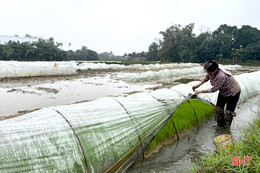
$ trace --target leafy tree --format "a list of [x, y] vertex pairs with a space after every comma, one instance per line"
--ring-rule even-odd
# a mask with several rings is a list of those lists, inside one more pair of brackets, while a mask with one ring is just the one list
[[8, 45], [5, 45], [2, 53], [4, 57], [3, 56], [3, 60], [11, 60], [14, 50], [12, 49], [10, 45], [6, 44]]
[[144, 51], [136, 53], [136, 57], [147, 57], [147, 53], [146, 53]]
[[195, 62], [204, 62], [208, 60], [209, 59], [211, 59], [216, 56], [217, 51], [216, 51], [214, 43], [212, 34], [209, 32], [204, 32], [206, 33], [202, 33], [196, 37], [195, 42], [195, 48]]
[[162, 61], [173, 62], [187, 62], [193, 59], [194, 57], [194, 53], [192, 49], [195, 37], [195, 35], [193, 32], [194, 24], [192, 23], [182, 28], [181, 25], [174, 25], [170, 27], [164, 32], [160, 32], [161, 35], [162, 33], [163, 39], [160, 43], [161, 50], [160, 48], [159, 52], [159, 56]]
[[159, 48], [159, 45], [156, 43], [154, 42], [150, 44], [147, 56], [147, 60], [150, 61], [157, 61], [161, 59], [158, 57]]
[[216, 56], [218, 60], [220, 58], [228, 59], [232, 59], [231, 53], [232, 51], [232, 49], [237, 48], [236, 45], [236, 37], [238, 30], [236, 26], [229, 26], [225, 24], [224, 25], [220, 25], [218, 29], [217, 30], [213, 32], [213, 36], [215, 44], [216, 47], [218, 51]]
[[4, 60], [4, 56], [3, 53], [4, 49], [4, 45], [0, 44], [0, 60]]
[[258, 43], [253, 44], [249, 44], [245, 49], [241, 48], [240, 50], [242, 57], [242, 61], [251, 60], [256, 60], [260, 61], [260, 41], [256, 42]]
[[28, 34], [26, 34], [25, 37], [30, 38], [32, 38], [32, 36]]
[[256, 28], [254, 28], [248, 25], [244, 25], [238, 30], [237, 35], [237, 48], [239, 48], [241, 44], [243, 49], [244, 48], [248, 45], [251, 44], [256, 44], [260, 39], [260, 31]]
[[92, 50], [88, 50], [88, 56], [89, 54], [88, 60], [98, 60], [98, 56], [97, 52], [96, 52]]
[[33, 48], [31, 44], [28, 42], [24, 42], [22, 43], [21, 44], [21, 48], [22, 60], [28, 60], [29, 58], [29, 54], [32, 53]]
[[[158, 55], [162, 61], [173, 62], [204, 62], [210, 59], [216, 59], [221, 62], [236, 62], [250, 60], [258, 60], [259, 55], [258, 52], [259, 51], [258, 46], [260, 39], [260, 31], [256, 28], [246, 25], [242, 26], [239, 30], [236, 26], [229, 26], [226, 24], [221, 25], [214, 31], [212, 33], [208, 31], [203, 32], [196, 37], [193, 31], [194, 24], [190, 24], [182, 28], [181, 25], [174, 25], [166, 29], [166, 31], [161, 31], [160, 33], [164, 37], [160, 41]], [[149, 47], [149, 53], [150, 51], [150, 45]]]
[[81, 59], [86, 60], [87, 60], [88, 54], [88, 50], [86, 46], [82, 46], [81, 50], [79, 51], [79, 55]]

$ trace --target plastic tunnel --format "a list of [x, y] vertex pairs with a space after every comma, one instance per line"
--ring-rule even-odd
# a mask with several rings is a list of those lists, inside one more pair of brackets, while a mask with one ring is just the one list
[[[140, 73], [130, 74], [125, 75], [123, 78], [123, 80], [130, 81], [143, 81], [156, 80], [168, 78], [176, 78], [184, 76], [189, 76], [191, 77], [197, 75], [203, 75], [205, 72], [203, 67], [199, 66], [194, 66], [196, 67], [192, 67], [177, 69], [179, 68], [169, 69], [169, 68], [157, 71], [148, 71]], [[242, 68], [242, 66], [238, 65], [225, 65], [225, 68], [232, 70], [236, 70]]]
[[74, 63], [69, 63], [71, 62], [65, 63], [66, 62], [60, 63], [62, 62], [57, 63], [51, 62], [20, 62], [12, 61], [2, 62], [0, 60], [0, 78], [11, 77], [17, 77], [36, 76], [56, 75], [63, 75], [74, 74], [76, 73], [76, 69]]
[[[181, 68], [188, 67], [186, 68], [197, 67], [201, 67], [198, 69], [202, 69], [201, 65], [194, 63], [182, 63], [160, 64], [147, 65], [135, 64], [131, 65], [111, 64], [101, 63], [85, 61], [80, 62], [72, 61], [44, 62], [28, 62], [8, 61], [0, 61], [0, 78], [13, 77], [39, 76], [54, 75], [64, 75], [73, 74], [77, 73], [77, 70], [96, 70], [107, 69], [122, 70], [126, 69], [139, 70], [157, 70], [166, 68], [170, 69]], [[176, 73], [175, 71], [171, 73]]]
[[[131, 95], [127, 97], [107, 97], [84, 103], [46, 108], [11, 119], [0, 121], [0, 172], [106, 172], [124, 172], [140, 157], [156, 135], [172, 117], [173, 123], [177, 117], [173, 114], [188, 99], [189, 93], [193, 93], [191, 87], [195, 81], [188, 84], [177, 85], [170, 89], [161, 89], [148, 93], [140, 93]], [[260, 71], [252, 73], [243, 74], [236, 77], [242, 89], [240, 101], [244, 101], [253, 95], [260, 94]], [[201, 94], [200, 99], [207, 104], [216, 103], [217, 93]], [[195, 112], [200, 111], [190, 105], [194, 110], [193, 115], [187, 115], [196, 121], [197, 118]], [[204, 87], [206, 88], [211, 85], [207, 82]]]
[[[64, 75], [75, 74], [79, 71], [90, 70], [102, 70], [106, 69], [121, 70], [141, 70], [146, 72], [131, 73], [121, 74], [122, 79], [128, 81], [138, 81], [157, 80], [162, 78], [166, 78], [179, 77], [185, 75], [195, 75], [204, 74], [203, 68], [200, 64], [194, 63], [182, 63], [160, 64], [152, 64], [148, 65], [136, 64], [131, 65], [111, 64], [102, 63], [67, 61], [49, 62], [29, 62], [7, 61], [0, 61], [0, 78], [19, 77], [36, 76], [59, 75]], [[243, 67], [239, 65], [227, 65], [224, 67], [235, 70]]]

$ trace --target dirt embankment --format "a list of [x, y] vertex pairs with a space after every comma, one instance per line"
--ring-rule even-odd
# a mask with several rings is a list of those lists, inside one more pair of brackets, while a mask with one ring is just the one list
[[34, 110], [30, 110], [18, 111], [16, 114], [7, 116], [0, 116], [0, 121], [13, 118], [20, 116], [24, 114], [26, 114], [40, 109], [32, 109]]

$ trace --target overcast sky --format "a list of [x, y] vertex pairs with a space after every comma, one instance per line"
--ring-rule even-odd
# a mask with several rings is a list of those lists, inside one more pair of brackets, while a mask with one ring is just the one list
[[115, 55], [121, 55], [128, 53], [146, 51], [151, 43], [161, 37], [159, 32], [164, 31], [172, 25], [177, 24], [184, 26], [191, 23], [195, 23], [194, 33], [199, 34], [202, 28], [212, 31], [216, 29], [222, 24], [235, 25], [240, 28], [243, 25], [250, 25], [260, 29], [260, 0], [0, 0], [0, 35], [7, 35], [11, 36], [15, 35], [24, 36], [28, 34], [46, 39], [53, 37], [55, 41], [64, 43], [64, 49], [68, 49], [70, 42], [73, 50], [79, 49], [83, 45], [99, 53], [112, 51]]

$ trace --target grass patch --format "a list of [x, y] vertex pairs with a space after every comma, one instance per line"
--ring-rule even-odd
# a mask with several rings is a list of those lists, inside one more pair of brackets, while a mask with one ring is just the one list
[[[201, 158], [198, 163], [199, 167], [193, 167], [190, 172], [203, 173], [207, 173], [220, 172], [218, 173], [231, 172], [237, 173], [246, 172], [260, 172], [260, 119], [260, 115], [250, 126], [245, 132], [245, 136], [236, 144], [228, 150], [224, 148], [223, 148], [214, 155], [210, 154], [206, 155]], [[243, 163], [233, 162], [234, 165], [232, 167], [232, 158], [235, 157], [240, 157], [242, 161], [245, 156], [253, 157], [250, 161], [250, 165], [244, 165]]]
[[[190, 104], [186, 101], [181, 105], [173, 115], [172, 118], [175, 124], [178, 133], [193, 126], [196, 122], [196, 118], [193, 110]], [[189, 100], [193, 107], [197, 116], [199, 122], [202, 122], [205, 118], [210, 116], [214, 114], [214, 107], [199, 100]], [[148, 150], [150, 149], [154, 149], [158, 143], [163, 142], [166, 138], [173, 137], [175, 134], [175, 130], [172, 123], [171, 118], [166, 124], [160, 131], [153, 140], [149, 146]]]

